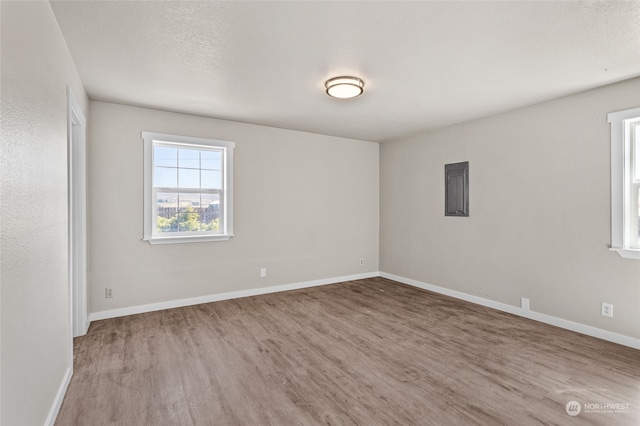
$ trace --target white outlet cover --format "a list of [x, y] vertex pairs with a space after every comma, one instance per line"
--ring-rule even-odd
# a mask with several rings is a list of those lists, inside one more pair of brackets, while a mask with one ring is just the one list
[[529, 299], [527, 298], [521, 298], [521, 308], [525, 310], [529, 310], [530, 308], [529, 303]]
[[601, 307], [601, 315], [609, 317], [613, 317], [613, 305], [608, 303], [602, 302]]

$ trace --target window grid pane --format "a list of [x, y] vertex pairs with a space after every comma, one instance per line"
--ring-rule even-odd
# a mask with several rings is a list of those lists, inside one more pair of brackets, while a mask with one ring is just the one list
[[222, 171], [205, 170], [201, 170], [201, 188], [206, 189], [222, 189]]
[[177, 148], [162, 146], [154, 146], [154, 166], [173, 167], [177, 167]]
[[154, 169], [154, 186], [164, 188], [172, 188], [177, 187], [177, 168], [167, 167], [159, 167], [157, 165]]
[[185, 188], [200, 189], [200, 175], [198, 169], [194, 169], [178, 168], [178, 188]]
[[200, 150], [194, 149], [184, 149], [182, 148], [178, 150], [178, 168], [183, 168], [200, 169]]
[[208, 150], [206, 151], [201, 151], [201, 169], [212, 170], [222, 170], [222, 150]]

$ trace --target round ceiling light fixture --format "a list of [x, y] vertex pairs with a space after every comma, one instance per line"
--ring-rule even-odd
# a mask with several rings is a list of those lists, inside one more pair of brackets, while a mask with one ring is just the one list
[[343, 76], [339, 77], [335, 77], [328, 80], [325, 84], [327, 94], [332, 97], [344, 99], [356, 97], [363, 93], [364, 83], [360, 78], [349, 76]]

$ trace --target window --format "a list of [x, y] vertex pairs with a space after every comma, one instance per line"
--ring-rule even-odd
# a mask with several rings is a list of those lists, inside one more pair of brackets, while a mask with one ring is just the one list
[[231, 142], [145, 132], [141, 132], [144, 143], [144, 239], [152, 244], [196, 242], [226, 240], [233, 236], [232, 198], [233, 152], [235, 144]]
[[612, 192], [611, 196], [612, 214], [611, 218], [612, 228], [612, 244], [611, 249], [619, 253], [622, 257], [640, 259], [640, 108], [631, 109], [608, 114], [608, 121], [611, 126], [611, 178]]

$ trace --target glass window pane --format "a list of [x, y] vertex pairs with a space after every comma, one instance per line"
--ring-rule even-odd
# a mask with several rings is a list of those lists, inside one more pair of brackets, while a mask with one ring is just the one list
[[200, 194], [180, 193], [179, 196], [179, 210], [177, 222], [178, 228], [178, 232], [189, 232], [200, 231], [201, 224], [200, 219], [202, 209], [201, 206]]
[[154, 186], [161, 188], [173, 188], [177, 187], [177, 170], [179, 170], [175, 168], [163, 167], [154, 167]]
[[174, 193], [158, 192], [156, 198], [156, 202], [158, 206], [169, 207], [177, 208], [178, 204], [178, 194]]
[[222, 151], [201, 151], [201, 168], [211, 170], [222, 170]]
[[222, 189], [222, 175], [221, 171], [217, 171], [201, 170], [201, 182], [202, 188], [207, 189]]
[[177, 148], [166, 147], [160, 146], [154, 146], [153, 157], [153, 162], [155, 166], [177, 167]]
[[156, 232], [176, 232], [178, 229], [178, 224], [177, 217], [178, 213], [177, 209], [178, 203], [178, 195], [174, 193], [164, 193], [158, 192], [156, 199]]
[[195, 169], [178, 169], [179, 173], [179, 188], [200, 188], [200, 184], [199, 177], [200, 179], [200, 174], [199, 170]]
[[220, 194], [210, 194], [202, 193], [201, 200], [203, 209], [201, 219], [202, 227], [209, 231], [220, 231]]
[[193, 149], [179, 149], [178, 156], [178, 167], [183, 168], [192, 168], [196, 169], [200, 168], [200, 151]]
[[201, 194], [197, 193], [196, 194], [190, 193], [179, 193], [179, 200], [178, 205], [180, 213], [186, 211], [186, 210], [200, 207], [201, 199], [200, 200]]
[[220, 194], [216, 194], [202, 193], [201, 196], [201, 202], [203, 207], [211, 207], [214, 205], [218, 206], [220, 203]]
[[216, 232], [220, 230], [220, 194], [203, 194], [183, 193], [177, 194], [173, 193], [159, 192], [156, 198], [156, 233], [175, 232]]

